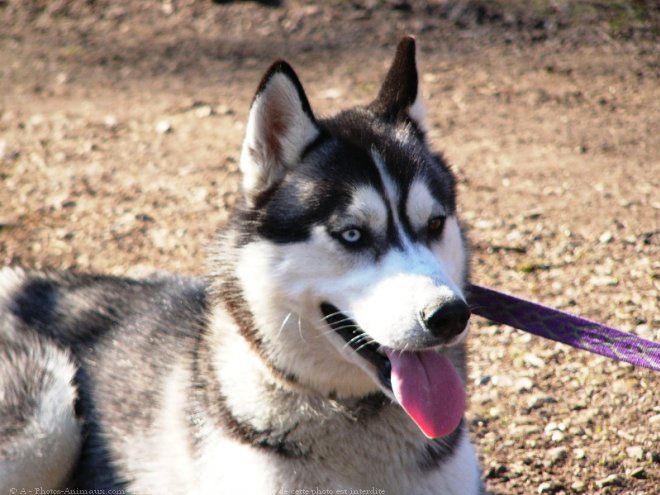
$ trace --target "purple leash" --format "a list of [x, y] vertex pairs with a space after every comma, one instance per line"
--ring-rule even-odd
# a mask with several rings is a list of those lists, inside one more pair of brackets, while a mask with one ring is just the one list
[[620, 361], [624, 361], [634, 365], [660, 371], [660, 344], [614, 328], [552, 308], [488, 288], [476, 285], [470, 285], [467, 290], [470, 307], [473, 313], [497, 323], [504, 324], [530, 333]]

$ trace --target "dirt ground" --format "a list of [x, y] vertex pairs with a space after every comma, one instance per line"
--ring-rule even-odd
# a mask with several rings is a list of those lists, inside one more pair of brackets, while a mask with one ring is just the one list
[[[459, 178], [459, 210], [471, 233], [474, 281], [537, 300], [660, 341], [659, 291], [660, 287], [660, 9], [654, 1], [529, 2], [427, 1], [232, 2], [191, 0], [0, 1], [0, 264], [136, 274], [158, 269], [203, 274], [207, 242], [224, 220], [238, 190], [237, 164], [247, 110], [260, 75], [274, 58], [285, 57], [296, 67], [317, 113], [322, 114], [373, 98], [398, 40], [404, 33], [416, 34], [421, 50], [419, 56], [434, 148], [443, 150]], [[479, 449], [488, 488], [496, 494], [569, 493], [654, 494], [660, 483], [660, 375], [575, 350], [474, 318], [471, 349], [469, 424]]]

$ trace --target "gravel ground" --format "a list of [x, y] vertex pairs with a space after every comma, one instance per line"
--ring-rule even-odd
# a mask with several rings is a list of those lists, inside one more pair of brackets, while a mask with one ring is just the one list
[[[660, 9], [652, 2], [534, 2], [535, 7], [523, 9], [520, 2], [437, 1], [269, 2], [154, 1], [29, 1], [0, 1], [0, 264], [136, 274], [158, 269], [203, 274], [208, 239], [223, 222], [238, 190], [237, 163], [247, 110], [261, 73], [275, 57], [286, 57], [297, 68], [314, 106], [322, 113], [371, 100], [401, 34], [415, 33], [421, 46], [420, 63], [434, 146], [444, 152], [459, 178], [460, 213], [471, 230], [473, 281], [530, 298], [660, 341], [659, 289], [660, 185]], [[565, 493], [654, 494], [660, 483], [660, 375], [598, 357], [475, 318], [470, 344], [471, 353], [469, 422], [481, 455], [487, 486], [497, 494]]]

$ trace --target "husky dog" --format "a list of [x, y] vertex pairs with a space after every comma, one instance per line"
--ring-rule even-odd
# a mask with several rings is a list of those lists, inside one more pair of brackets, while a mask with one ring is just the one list
[[413, 38], [403, 38], [375, 101], [326, 119], [316, 118], [293, 68], [279, 60], [268, 69], [252, 102], [241, 159], [242, 195], [227, 227], [218, 235], [207, 278], [197, 279], [161, 274], [140, 280], [98, 275], [26, 272], [17, 268], [0, 270], [0, 493], [61, 487], [113, 490], [138, 494], [189, 493], [292, 494], [296, 493], [477, 494], [482, 490], [476, 457], [465, 424], [465, 338], [470, 314], [464, 291], [468, 274], [466, 243], [456, 215], [455, 180], [442, 158], [427, 148]]

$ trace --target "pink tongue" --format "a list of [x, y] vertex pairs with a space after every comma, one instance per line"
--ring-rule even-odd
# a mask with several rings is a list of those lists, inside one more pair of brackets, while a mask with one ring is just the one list
[[466, 399], [463, 383], [456, 369], [447, 357], [434, 351], [408, 352], [399, 352], [386, 349], [386, 353], [392, 365], [391, 382], [394, 394], [399, 403], [427, 437], [434, 438], [445, 436], [456, 429], [464, 413]]

